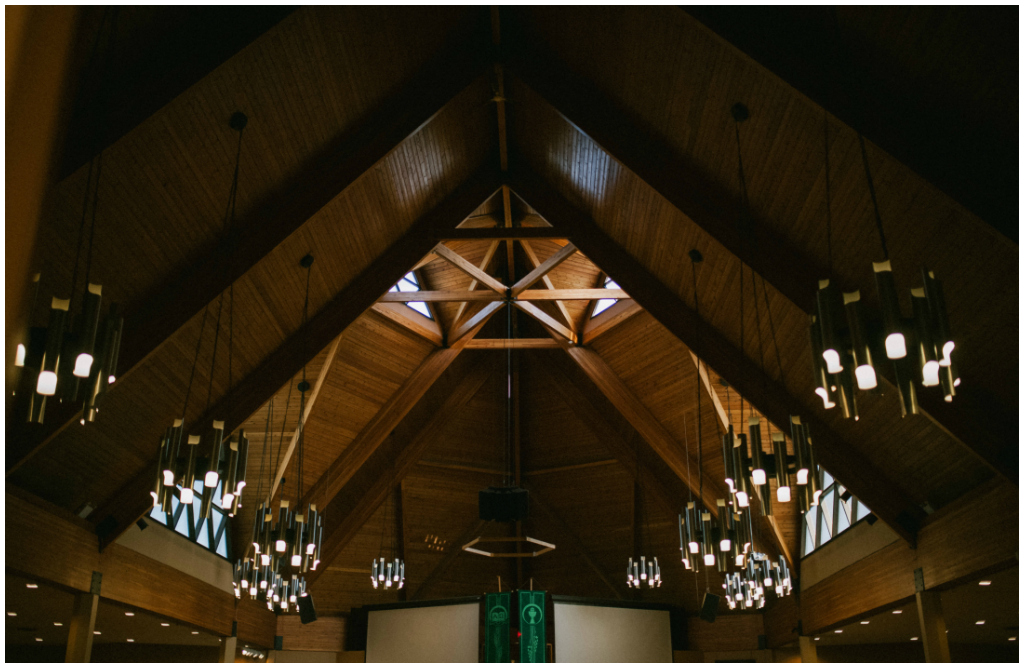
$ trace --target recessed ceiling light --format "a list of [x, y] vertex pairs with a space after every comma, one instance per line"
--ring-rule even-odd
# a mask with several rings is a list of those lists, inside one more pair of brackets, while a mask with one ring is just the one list
[[38, 585], [33, 583], [27, 583], [26, 586], [27, 588], [32, 589], [38, 589]]
[[983, 625], [985, 624], [985, 620], [979, 620], [974, 623], [977, 625]]
[[902, 610], [895, 610], [891, 613], [894, 614], [901, 614], [902, 612]]
[[192, 631], [191, 634], [194, 635], [198, 635], [199, 632], [197, 631]]
[[861, 620], [860, 624], [865, 625], [870, 624], [870, 621], [866, 620], [862, 621]]
[[835, 632], [836, 634], [840, 634], [843, 633], [843, 629], [836, 629]]
[[16, 617], [18, 613], [14, 612], [7, 612], [7, 616], [12, 617]]
[[1017, 637], [1010, 637], [1008, 640], [1012, 642], [1017, 640]]
[[101, 632], [99, 631], [93, 631], [94, 635], [101, 635]]
[[129, 638], [128, 640], [127, 638], [127, 642], [132, 643], [134, 642], [134, 639]]
[[168, 627], [169, 625], [169, 623], [161, 623], [160, 625], [163, 627]]
[[125, 616], [129, 616], [130, 617], [135, 616], [135, 613], [133, 612], [124, 612]]
[[60, 622], [54, 622], [53, 625], [57, 627], [60, 627], [64, 625]]
[[979, 582], [980, 587], [981, 586], [989, 586], [993, 583], [992, 582], [988, 580], [984, 580]]
[[43, 642], [43, 640], [44, 639], [36, 637], [35, 640], [37, 642]]
[[820, 637], [815, 637], [814, 640], [816, 641], [820, 641]]
[[916, 637], [911, 637], [910, 640], [912, 641], [916, 641], [920, 638]]

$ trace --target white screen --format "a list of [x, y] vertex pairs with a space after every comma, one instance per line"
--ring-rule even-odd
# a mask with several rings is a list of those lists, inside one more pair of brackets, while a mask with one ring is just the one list
[[669, 613], [665, 610], [654, 610], [569, 604], [554, 601], [555, 662], [580, 663], [607, 662], [634, 663], [673, 662]]
[[366, 663], [479, 662], [480, 602], [466, 604], [433, 606], [370, 611], [368, 617]]

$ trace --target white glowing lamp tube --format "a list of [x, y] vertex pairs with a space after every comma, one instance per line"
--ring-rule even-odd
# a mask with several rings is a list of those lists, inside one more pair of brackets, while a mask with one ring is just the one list
[[748, 423], [751, 461], [751, 481], [756, 486], [766, 485], [767, 481], [767, 477], [763, 461], [763, 453], [760, 428], [760, 418], [756, 416], [751, 416]]
[[43, 396], [53, 396], [56, 392], [61, 350], [65, 326], [69, 304], [69, 300], [53, 298], [51, 304], [51, 309], [47, 329], [46, 342], [40, 371], [37, 381], [36, 392]]
[[841, 357], [841, 347], [835, 315], [836, 298], [833, 289], [827, 279], [819, 281], [819, 288], [816, 295], [817, 299], [817, 313], [822, 339], [822, 357], [826, 365], [826, 369], [829, 374], [837, 374], [844, 370]]
[[901, 359], [907, 356], [907, 347], [901, 324], [902, 316], [899, 309], [899, 305], [895, 283], [892, 273], [891, 263], [886, 260], [879, 263], [873, 263], [873, 267], [882, 318], [882, 323], [885, 334], [885, 342], [886, 356], [890, 359]]
[[195, 468], [200, 437], [197, 435], [189, 435], [187, 441], [189, 448], [189, 454], [184, 475], [181, 482], [182, 486], [180, 494], [180, 502], [183, 504], [191, 504], [194, 500]]
[[854, 373], [859, 390], [870, 390], [877, 387], [877, 378], [873, 363], [871, 351], [863, 326], [863, 310], [859, 290], [849, 293], [843, 293], [843, 299], [845, 307], [852, 345], [852, 356], [854, 363]]

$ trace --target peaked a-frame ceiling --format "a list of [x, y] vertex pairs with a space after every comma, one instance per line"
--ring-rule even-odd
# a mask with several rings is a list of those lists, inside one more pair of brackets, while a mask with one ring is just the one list
[[[40, 430], [9, 426], [8, 480], [72, 510], [89, 501], [104, 545], [144, 512], [159, 433], [181, 410], [197, 339], [201, 358], [186, 421], [196, 433], [215, 418], [245, 429], [261, 446], [268, 398], [276, 396], [272, 454], [288, 449], [299, 415], [287, 397], [301, 371], [319, 380], [306, 434], [304, 496], [327, 504], [329, 563], [317, 580], [318, 604], [341, 611], [362, 600], [363, 571], [379, 545], [386, 498], [397, 495], [413, 597], [472, 591], [494, 573], [561, 584], [568, 592], [616, 595], [622, 560], [647, 543], [675, 564], [675, 514], [695, 478], [696, 418], [703, 425], [705, 493], [721, 485], [713, 385], [700, 383], [691, 350], [776, 426], [793, 414], [813, 416], [821, 462], [901, 536], [912, 542], [929, 506], [938, 508], [995, 474], [1016, 480], [1001, 417], [1017, 402], [1005, 332], [1016, 331], [1016, 284], [1001, 286], [992, 277], [1016, 272], [1017, 248], [876, 147], [880, 196], [902, 285], [923, 261], [947, 280], [950, 309], [962, 341], [965, 390], [952, 407], [925, 405], [927, 415], [901, 419], [892, 392], [863, 398], [858, 424], [813, 407], [804, 314], [824, 260], [817, 130], [822, 111], [674, 7], [619, 15], [612, 9], [579, 12], [566, 24], [555, 10], [511, 12], [513, 31], [481, 10], [303, 8], [291, 14], [109, 147], [105, 153], [94, 272], [112, 299], [128, 304], [121, 372], [96, 425], [79, 428], [72, 413], [55, 410]], [[412, 267], [431, 291], [497, 294], [568, 247], [579, 249], [528, 290], [594, 290], [604, 269], [631, 297], [592, 321], [586, 314], [592, 299], [518, 300], [514, 328], [537, 349], [518, 349], [519, 470], [537, 502], [525, 530], [560, 544], [555, 553], [525, 565], [470, 562], [453, 547], [476, 531], [474, 494], [503, 470], [503, 354], [474, 348], [505, 336], [502, 301], [435, 302], [432, 322], [381, 296]], [[835, 276], [844, 285], [868, 285], [871, 231], [857, 172], [854, 132], [835, 124], [835, 235], [851, 241], [835, 259]], [[78, 205], [88, 173], [84, 166], [57, 184], [37, 253], [45, 294], [70, 283]], [[739, 98], [753, 110], [742, 132], [758, 246], [734, 232], [741, 211], [729, 106]], [[229, 184], [234, 137], [224, 120], [239, 107], [248, 113], [237, 234], [225, 235], [219, 217]], [[800, 517], [778, 511], [756, 527], [766, 549], [797, 554]], [[201, 323], [234, 281], [235, 323], [232, 374], [225, 369], [226, 341]], [[302, 324], [300, 256], [315, 255], [308, 323]], [[665, 590], [695, 606], [680, 571]], [[236, 551], [243, 548], [253, 500], [236, 523]], [[693, 247], [705, 255], [695, 286], [686, 253]], [[623, 30], [620, 40], [599, 39], [610, 20]], [[776, 345], [762, 362], [753, 334]], [[419, 545], [428, 534], [448, 543], [445, 551]], [[673, 59], [683, 43], [704, 59]], [[215, 339], [221, 364], [209, 373]], [[299, 475], [285, 468], [287, 494]], [[759, 321], [751, 295], [764, 297]]]

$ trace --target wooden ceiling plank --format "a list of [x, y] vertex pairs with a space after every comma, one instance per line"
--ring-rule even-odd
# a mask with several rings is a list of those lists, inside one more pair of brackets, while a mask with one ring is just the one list
[[[461, 413], [466, 403], [477, 393], [493, 370], [489, 365], [474, 365], [449, 394], [442, 405], [410, 441], [400, 447], [400, 451], [394, 457], [389, 475], [380, 475], [365, 468], [368, 454], [356, 468], [349, 468], [355, 459], [345, 457], [351, 446], [338, 459], [347, 459], [349, 464], [336, 467], [338, 475], [323, 484], [328, 485], [326, 491], [324, 541], [321, 547], [321, 562], [329, 566], [384, 501], [389, 491], [402, 480], [417, 463], [430, 446], [441, 439], [448, 424]], [[307, 572], [307, 583], [312, 584], [323, 570]], [[367, 475], [375, 476], [368, 490], [363, 484]], [[312, 489], [308, 497], [323, 500], [324, 494], [316, 495]], [[390, 428], [379, 439], [378, 446], [391, 434]]]
[[574, 332], [566, 326], [556, 320], [531, 302], [523, 302], [516, 300], [511, 302], [518, 308], [534, 318], [547, 327], [566, 339], [569, 343], [576, 343], [576, 336]]
[[[540, 267], [541, 263], [532, 246], [528, 241], [522, 240], [521, 244], [528, 259], [535, 270]], [[557, 301], [556, 305], [565, 320], [566, 324], [573, 329], [573, 321], [567, 308], [561, 301]], [[541, 279], [548, 290], [555, 290], [553, 282], [548, 274], [544, 274]]]
[[595, 317], [589, 319], [584, 327], [582, 335], [582, 341], [584, 345], [591, 343], [596, 338], [609, 331], [631, 317], [643, 311], [643, 308], [632, 299], [625, 299], [616, 303]]
[[437, 322], [426, 317], [401, 303], [376, 303], [371, 307], [374, 311], [438, 346], [443, 345], [443, 334]]
[[[202, 417], [189, 427], [190, 432], [203, 433], [215, 419], [225, 421], [226, 433], [231, 433], [254, 413], [281, 387], [374, 303], [376, 296], [385, 292], [407, 273], [407, 269], [428, 252], [432, 243], [430, 231], [450, 222], [463, 219], [500, 187], [498, 172], [484, 169], [471, 178], [436, 207], [415, 222], [402, 237], [375, 260], [317, 313], [221, 399]], [[93, 513], [102, 549], [112, 542], [151, 507], [150, 491], [156, 458]]]
[[[693, 350], [775, 424], [789, 424], [790, 415], [813, 416], [813, 412], [791, 395], [785, 387], [767, 375], [740, 352], [721, 334], [699, 319], [687, 304], [619, 246], [587, 216], [576, 209], [535, 176], [521, 172], [511, 184], [516, 193], [574, 239], [584, 254], [604, 270], [656, 319], [689, 348]], [[856, 448], [824, 423], [814, 422], [813, 429], [819, 462], [835, 475], [899, 535], [912, 544], [925, 513], [896, 485], [858, 453]], [[698, 342], [693, 335], [699, 323], [702, 334]], [[577, 358], [585, 360], [587, 355], [578, 353]]]
[[[550, 104], [564, 120], [591, 139], [728, 250], [768, 282], [797, 307], [809, 314], [814, 310], [817, 281], [827, 274], [822, 262], [808, 256], [774, 234], [763, 224], [757, 225], [756, 233], [745, 235], [741, 231], [752, 226], [748, 209], [738, 198], [711, 181], [695, 167], [687, 164], [664, 142], [652, 142], [649, 134], [586, 81], [559, 66], [556, 58], [540, 58], [536, 52], [520, 50], [513, 57], [513, 69], [524, 82]], [[918, 398], [922, 414], [997, 473], [1015, 484], [1019, 483], [1019, 459], [1015, 434], [1011, 437], [1000, 425], [1016, 423], [1016, 418], [995, 404], [960, 395], [953, 403], [945, 403], [939, 393], [920, 392]], [[894, 372], [890, 364], [882, 363], [875, 368], [892, 389], [896, 387]]]
[[438, 243], [433, 250], [436, 254], [481, 284], [493, 290], [504, 298], [507, 288], [502, 282], [488, 274], [453, 251], [442, 243]]
[[[430, 121], [455, 97], [479, 77], [486, 65], [478, 49], [453, 42], [367, 117], [368, 121], [326, 147], [310, 166], [266, 199], [267, 205], [256, 207], [250, 219], [240, 220], [225, 239], [169, 278], [150, 296], [127, 306], [119, 358], [119, 381], [127, 377], [198, 313], [373, 166]], [[7, 443], [24, 443], [17, 453], [8, 452], [7, 476], [69, 426], [77, 422], [80, 411], [68, 404], [66, 408], [52, 411], [43, 427], [36, 427]], [[411, 267], [429, 251], [428, 247], [413, 260], [400, 266]]]
[[595, 573], [617, 600], [624, 600], [624, 596], [620, 590], [600, 567], [591, 555], [587, 547], [568, 523], [563, 519], [545, 502], [540, 498], [535, 489], [530, 500], [532, 506], [538, 509], [555, 524], [559, 543], [565, 543], [581, 557], [586, 565]]
[[538, 266], [517, 282], [511, 288], [511, 297], [516, 297], [522, 292], [531, 286], [573, 255], [577, 249], [572, 243], [568, 243], [553, 255]]
[[629, 299], [629, 295], [624, 290], [599, 288], [595, 289], [586, 288], [572, 289], [553, 289], [539, 290], [530, 289], [520, 292], [517, 299], [525, 301], [545, 301], [556, 300], [560, 301], [612, 299], [621, 300]]

